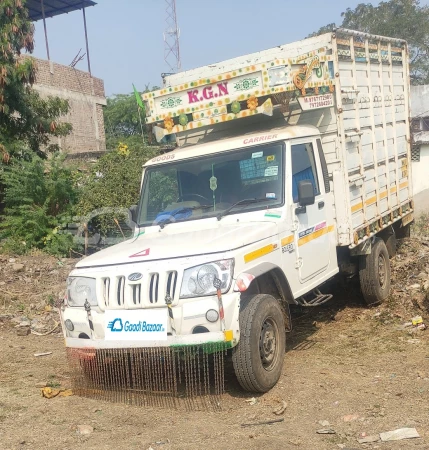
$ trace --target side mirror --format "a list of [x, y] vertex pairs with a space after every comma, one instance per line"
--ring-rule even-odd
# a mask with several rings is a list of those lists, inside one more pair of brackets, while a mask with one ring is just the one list
[[135, 223], [137, 223], [137, 215], [138, 205], [131, 205], [129, 209], [131, 216], [132, 221]]
[[305, 207], [305, 206], [314, 204], [315, 202], [315, 195], [313, 183], [309, 180], [303, 180], [298, 182], [298, 202], [301, 207]]

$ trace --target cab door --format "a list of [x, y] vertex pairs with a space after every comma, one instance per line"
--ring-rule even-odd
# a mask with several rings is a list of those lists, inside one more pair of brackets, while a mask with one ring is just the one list
[[[295, 224], [294, 228], [296, 252], [296, 268], [299, 272], [300, 283], [305, 283], [326, 270], [329, 266], [331, 250], [330, 246], [326, 199], [325, 184], [323, 179], [320, 161], [316, 149], [318, 149], [316, 138], [308, 138], [291, 142], [291, 156], [292, 208], [292, 216]], [[298, 183], [305, 180], [310, 181], [314, 187], [315, 203], [304, 207], [300, 206], [298, 202]]]

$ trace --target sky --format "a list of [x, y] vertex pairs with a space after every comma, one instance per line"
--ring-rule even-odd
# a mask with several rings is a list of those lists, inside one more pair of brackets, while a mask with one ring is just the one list
[[[328, 23], [341, 23], [341, 14], [347, 7], [354, 8], [364, 0], [336, 0], [330, 1], [314, 0], [176, 0], [177, 16], [180, 33], [180, 47], [182, 71], [299, 40]], [[106, 96], [132, 92], [132, 82], [140, 92], [147, 86], [161, 86], [161, 73], [171, 71], [164, 60], [164, 46], [163, 33], [166, 26], [166, 0], [95, 0], [97, 5], [86, 9], [86, 14], [92, 75], [104, 79]], [[85, 43], [82, 11], [74, 12], [46, 19], [51, 60], [68, 66], [80, 49], [85, 53]], [[34, 57], [47, 58], [42, 21], [37, 21], [36, 26]], [[77, 65], [78, 69], [87, 70], [86, 58]]]

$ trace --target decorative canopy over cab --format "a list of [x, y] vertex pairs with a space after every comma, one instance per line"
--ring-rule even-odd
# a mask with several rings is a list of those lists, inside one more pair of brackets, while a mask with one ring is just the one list
[[258, 114], [273, 115], [273, 107], [277, 106], [287, 110], [290, 100], [297, 98], [303, 111], [333, 106], [334, 76], [333, 62], [331, 49], [326, 46], [293, 58], [275, 57], [270, 61], [251, 65], [238, 65], [236, 69], [208, 78], [202, 78], [143, 94], [143, 99], [146, 106], [146, 123], [155, 125], [154, 132], [158, 141], [167, 135], [192, 130]]

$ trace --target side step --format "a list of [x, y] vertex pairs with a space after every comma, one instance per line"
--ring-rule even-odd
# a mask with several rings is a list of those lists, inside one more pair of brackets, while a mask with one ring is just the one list
[[[296, 301], [300, 306], [309, 307], [315, 306], [319, 306], [327, 302], [332, 299], [333, 295], [331, 294], [325, 294], [321, 293], [319, 289], [314, 289], [311, 294], [306, 294], [306, 295], [296, 299]], [[311, 296], [312, 294], [313, 298], [309, 299], [305, 298]]]

